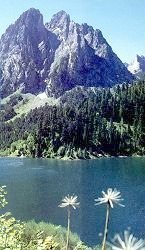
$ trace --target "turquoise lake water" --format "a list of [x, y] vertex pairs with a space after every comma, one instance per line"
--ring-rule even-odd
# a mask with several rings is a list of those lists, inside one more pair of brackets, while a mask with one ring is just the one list
[[6, 185], [8, 193], [7, 197], [8, 203], [6, 210], [11, 212], [17, 219], [28, 220], [34, 219], [37, 221], [43, 221], [50, 222], [54, 224], [66, 226], [67, 221], [66, 216], [66, 210], [58, 207], [62, 198], [68, 194], [73, 194], [77, 195], [80, 202], [80, 208], [72, 212], [72, 221], [71, 228], [73, 232], [77, 232], [83, 241], [89, 245], [94, 245], [101, 241], [101, 235], [105, 218], [105, 206], [94, 206], [94, 199], [101, 196], [101, 191], [111, 187], [116, 188], [121, 192], [124, 202], [125, 208], [117, 206], [111, 210], [111, 214], [109, 228], [109, 238], [113, 237], [114, 233], [119, 233], [128, 228], [138, 237], [145, 237], [145, 158], [138, 158], [133, 157], [129, 158], [104, 158], [95, 160], [69, 161], [42, 159], [12, 158], [0, 158], [0, 185]]

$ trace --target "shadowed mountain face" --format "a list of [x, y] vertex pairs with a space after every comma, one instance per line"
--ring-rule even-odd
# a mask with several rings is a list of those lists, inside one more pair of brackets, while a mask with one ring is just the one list
[[62, 11], [53, 16], [50, 22], [45, 25], [43, 23], [43, 18], [39, 10], [29, 9], [28, 11], [24, 12], [14, 24], [10, 26], [2, 36], [0, 42], [0, 93], [1, 97], [5, 97], [19, 89], [23, 92], [38, 93], [45, 90], [49, 96], [60, 97], [65, 91], [69, 90], [78, 85], [90, 87], [93, 86], [111, 86], [118, 83], [133, 81], [133, 76], [126, 68], [117, 56], [104, 38], [100, 30], [94, 30], [92, 27], [85, 24], [80, 25], [71, 21], [69, 15]]

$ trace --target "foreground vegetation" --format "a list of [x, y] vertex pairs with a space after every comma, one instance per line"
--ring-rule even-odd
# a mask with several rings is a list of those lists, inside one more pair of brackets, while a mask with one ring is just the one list
[[122, 155], [145, 155], [145, 81], [141, 81], [130, 85], [124, 84], [120, 86], [116, 86], [110, 89], [97, 89], [95, 93], [91, 92], [87, 97], [80, 91], [72, 91], [62, 98], [60, 105], [53, 107], [46, 105], [40, 108], [36, 108], [26, 115], [22, 115], [21, 118], [17, 118], [12, 121], [10, 120], [15, 114], [13, 109], [10, 101], [11, 111], [4, 106], [0, 113], [0, 155], [19, 155], [23, 154], [32, 157], [41, 157], [62, 158], [64, 157], [72, 159], [77, 158], [82, 159], [94, 157], [111, 155], [115, 156]]
[[[43, 232], [43, 239], [47, 238], [48, 236], [52, 237], [53, 234], [53, 239], [58, 245], [56, 249], [66, 249], [66, 244], [67, 230], [61, 226], [60, 225], [58, 226], [52, 224], [48, 224], [44, 222], [37, 223], [34, 221], [30, 221], [26, 223], [25, 224], [24, 237], [24, 241], [27, 242], [31, 241], [29, 240], [35, 238], [38, 232]], [[73, 233], [70, 232], [69, 239], [69, 249], [72, 250], [92, 250], [92, 248], [88, 247], [80, 241], [80, 239], [77, 234]], [[99, 250], [100, 247], [94, 247], [93, 250]]]
[[[56, 226], [42, 222], [37, 224], [33, 221], [24, 223], [15, 219], [9, 212], [0, 215], [0, 250], [47, 250], [54, 249], [58, 250], [65, 249], [66, 243], [66, 229], [60, 226]], [[70, 233], [69, 238], [69, 250], [80, 250], [78, 249], [87, 250], [92, 250], [82, 243], [77, 235]], [[7, 192], [6, 191], [6, 187], [2, 186], [0, 189], [0, 207], [1, 209], [7, 205], [5, 197]]]
[[[37, 224], [33, 221], [27, 223], [23, 223], [17, 220], [9, 213], [5, 213], [0, 216], [0, 250], [58, 250], [93, 250], [85, 245], [80, 240], [78, 236], [70, 232], [70, 222], [71, 208], [76, 209], [80, 204], [77, 199], [77, 196], [71, 196], [67, 195], [62, 201], [62, 203], [58, 206], [62, 208], [67, 208], [68, 212], [68, 223], [67, 234], [65, 229], [60, 226], [55, 226], [51, 224], [47, 224], [42, 222]], [[104, 231], [104, 235], [102, 244], [102, 248], [99, 246], [92, 249], [94, 250], [103, 250], [107, 249], [118, 250], [145, 250], [145, 240], [141, 239], [139, 240], [127, 231], [124, 232], [124, 240], [117, 234], [114, 238], [112, 242], [106, 242], [108, 234], [109, 216], [109, 212], [112, 207], [113, 209], [115, 205], [125, 206], [119, 203], [123, 200], [120, 193], [120, 192], [114, 189], [109, 188], [106, 193], [102, 190], [102, 196], [95, 200], [95, 205], [105, 204], [107, 206], [106, 215], [106, 219]], [[6, 187], [2, 186], [0, 189], [0, 209], [3, 209], [7, 204], [5, 197], [7, 193], [6, 191]]]

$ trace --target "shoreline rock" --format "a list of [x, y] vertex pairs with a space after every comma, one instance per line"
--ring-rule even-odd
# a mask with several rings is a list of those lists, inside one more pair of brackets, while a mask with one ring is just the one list
[[66, 155], [62, 157], [61, 156], [43, 157], [34, 157], [26, 156], [26, 155], [22, 157], [17, 155], [12, 154], [6, 155], [4, 156], [0, 155], [0, 158], [7, 158], [5, 157], [14, 158], [18, 158], [23, 159], [28, 158], [39, 159], [43, 158], [41, 159], [50, 159], [66, 161], [71, 161], [88, 160], [94, 160], [102, 158], [127, 158], [131, 157], [138, 158], [145, 157], [145, 155], [140, 155], [136, 154], [130, 155], [126, 156], [128, 155], [116, 155], [102, 154], [98, 153], [100, 154], [97, 154], [96, 156], [92, 154], [89, 154], [89, 157], [85, 157], [81, 158], [77, 157], [67, 156]]

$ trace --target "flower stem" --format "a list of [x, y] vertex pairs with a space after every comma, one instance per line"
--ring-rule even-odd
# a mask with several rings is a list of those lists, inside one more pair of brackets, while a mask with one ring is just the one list
[[66, 246], [66, 250], [68, 250], [69, 245], [69, 241], [70, 227], [70, 206], [68, 206], [68, 220], [67, 233], [67, 239]]
[[106, 243], [108, 231], [108, 227], [109, 217], [110, 205], [111, 204], [107, 203], [106, 218], [104, 231], [104, 235], [102, 243], [102, 250], [105, 250], [106, 248]]

